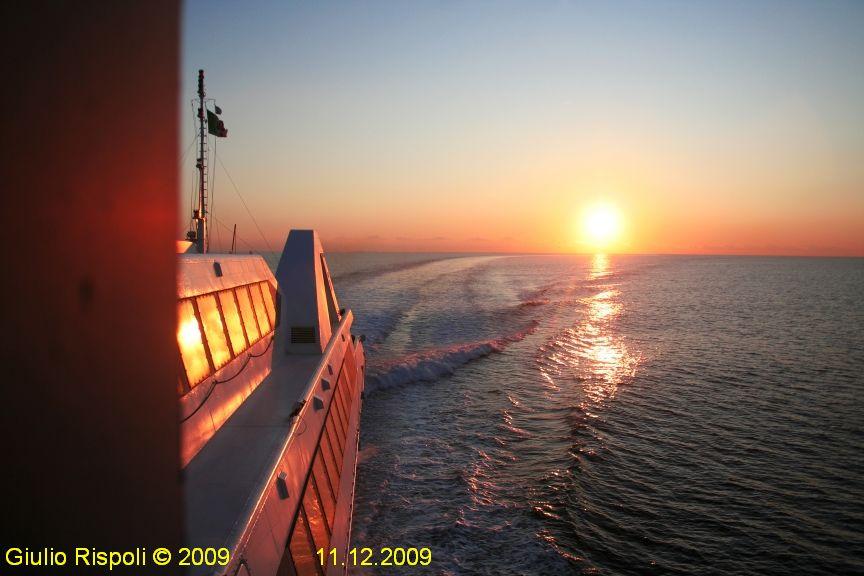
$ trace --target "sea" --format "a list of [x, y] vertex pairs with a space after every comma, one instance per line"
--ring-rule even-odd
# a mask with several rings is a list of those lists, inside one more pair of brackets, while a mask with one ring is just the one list
[[364, 334], [368, 362], [352, 541], [356, 547], [429, 547], [433, 556], [430, 567], [370, 567], [351, 572], [363, 574], [519, 575], [766, 574], [864, 574], [864, 259], [691, 256], [519, 256], [428, 254], [331, 254], [328, 259], [341, 306], [354, 310], [355, 333]]

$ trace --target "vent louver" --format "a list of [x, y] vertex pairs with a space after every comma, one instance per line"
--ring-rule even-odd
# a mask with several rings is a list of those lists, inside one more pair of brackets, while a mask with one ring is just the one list
[[292, 326], [291, 331], [290, 340], [292, 344], [314, 344], [316, 343], [315, 339], [314, 328], [310, 326]]

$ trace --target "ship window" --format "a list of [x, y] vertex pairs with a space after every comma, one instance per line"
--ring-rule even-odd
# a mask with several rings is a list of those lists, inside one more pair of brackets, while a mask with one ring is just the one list
[[344, 397], [346, 404], [346, 408], [350, 413], [350, 410], [353, 405], [353, 401], [354, 397], [353, 394], [353, 390], [351, 386], [351, 379], [346, 376], [344, 383]]
[[190, 387], [194, 387], [209, 375], [210, 369], [199, 325], [192, 302], [188, 299], [178, 302], [178, 318], [177, 339], [187, 377]]
[[334, 404], [338, 405], [340, 411], [340, 415], [346, 415], [345, 405], [344, 400], [344, 388], [343, 383], [341, 377], [337, 383], [336, 393], [334, 394], [333, 401]]
[[339, 471], [336, 462], [336, 453], [326, 430], [325, 430], [320, 442], [320, 449], [323, 455], [326, 469], [332, 485], [334, 489], [334, 493], [338, 494], [339, 478]]
[[319, 448], [313, 461], [313, 474], [325, 512], [327, 518], [328, 524], [332, 529], [335, 513], [335, 494], [334, 490], [331, 486], [329, 477], [322, 459], [321, 451]]
[[198, 309], [209, 349], [215, 368], [218, 369], [225, 365], [231, 358], [231, 355], [226, 338], [224, 327], [215, 294], [209, 294], [197, 297]]
[[337, 473], [336, 478], [341, 474], [341, 464], [343, 455], [342, 448], [335, 433], [335, 426], [334, 426], [331, 418], [328, 418], [326, 422], [326, 435], [330, 443], [332, 450]]
[[241, 353], [247, 346], [246, 338], [233, 291], [229, 290], [225, 290], [218, 293], [219, 301], [221, 306], [224, 319], [227, 327], [231, 345], [235, 356]]
[[331, 324], [335, 325], [339, 323], [340, 315], [336, 301], [332, 283], [329, 275], [329, 271], [323, 252], [320, 257], [321, 259], [321, 266], [329, 318], [330, 318]]
[[182, 358], [180, 354], [177, 355], [178, 369], [178, 391], [181, 397], [182, 396], [189, 392], [191, 389], [188, 383], [187, 377], [184, 364]]
[[296, 520], [289, 544], [291, 555], [297, 574], [305, 575], [312, 574], [323, 574], [317, 558], [305, 515], [301, 506]]
[[343, 410], [346, 417], [346, 424], [350, 419], [350, 408], [351, 404], [350, 397], [350, 390], [348, 387], [347, 379], [344, 372], [343, 372], [339, 379], [340, 381], [338, 388], [339, 392], [338, 396], [342, 404]]
[[290, 554], [290, 548], [286, 546], [283, 550], [281, 561], [276, 573], [276, 576], [297, 576]]
[[337, 403], [336, 415], [334, 422], [334, 427], [338, 435], [338, 439], [340, 444], [343, 456], [346, 450], [346, 426], [344, 423], [344, 417], [340, 408]]
[[349, 380], [346, 376], [343, 386], [343, 399], [346, 405], [346, 412], [350, 414], [351, 408], [353, 404], [353, 395]]
[[351, 425], [351, 413], [348, 407], [352, 404], [348, 398], [348, 387], [343, 384], [342, 389], [342, 403], [345, 407], [345, 420], [346, 428]]
[[260, 337], [260, 335], [250, 299], [248, 290], [246, 286], [242, 286], [235, 289], [243, 321], [250, 345], [257, 341]]
[[327, 420], [330, 428], [330, 441], [333, 445], [333, 455], [336, 456], [336, 464], [339, 468], [339, 472], [342, 473], [342, 458], [345, 454], [345, 441], [339, 428], [339, 422], [336, 418], [336, 413], [335, 415], [331, 409], [330, 416]]
[[270, 332], [270, 327], [260, 288], [259, 284], [253, 284], [248, 286], [252, 299], [257, 320], [263, 335]]
[[345, 391], [343, 386], [340, 396], [340, 400], [342, 408], [342, 412], [345, 425], [346, 435], [347, 435], [348, 426], [350, 421], [350, 416], [345, 406], [346, 402], [345, 397]]
[[356, 377], [356, 365], [353, 358], [353, 354], [350, 352], [352, 348], [349, 344], [348, 349], [349, 353], [346, 353], [342, 368], [342, 372], [346, 374], [346, 381], [348, 385], [349, 397], [353, 399]]
[[350, 422], [350, 413], [347, 408], [347, 391], [343, 385], [341, 395], [340, 395], [343, 408], [343, 412], [346, 426], [346, 435]]
[[275, 310], [273, 289], [269, 282], [260, 282], [260, 286], [264, 297], [264, 302], [270, 321], [271, 326], [275, 326], [276, 322], [276, 314]]
[[338, 387], [337, 392], [331, 403], [331, 414], [333, 414], [334, 421], [334, 425], [339, 436], [340, 444], [344, 445], [342, 441], [345, 435], [345, 428], [344, 418], [341, 405], [338, 400]]
[[329, 544], [330, 532], [324, 516], [324, 512], [313, 476], [309, 476], [303, 497], [303, 508], [312, 533], [315, 549], [322, 548], [326, 550]]

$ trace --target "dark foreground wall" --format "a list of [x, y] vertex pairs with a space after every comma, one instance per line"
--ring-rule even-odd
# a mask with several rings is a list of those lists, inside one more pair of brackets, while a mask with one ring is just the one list
[[0, 336], [0, 452], [3, 488], [0, 497], [1, 547], [17, 546], [172, 547], [180, 541], [182, 527], [176, 391], [174, 234], [176, 221], [179, 4], [174, 0], [5, 3], [2, 10], [2, 208], [0, 212], [0, 266], [3, 290]]

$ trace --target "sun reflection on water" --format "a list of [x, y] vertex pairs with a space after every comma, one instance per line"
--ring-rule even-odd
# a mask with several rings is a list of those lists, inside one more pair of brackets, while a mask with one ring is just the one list
[[593, 280], [605, 277], [610, 273], [609, 266], [609, 258], [606, 254], [598, 253], [593, 256], [590, 270], [589, 271], [589, 279]]
[[585, 306], [585, 314], [579, 323], [563, 330], [541, 350], [541, 374], [552, 389], [560, 389], [563, 379], [569, 378], [578, 381], [584, 396], [583, 406], [601, 404], [615, 397], [619, 387], [626, 379], [634, 376], [641, 356], [631, 351], [615, 328], [623, 309], [619, 291], [612, 282], [612, 274], [609, 257], [604, 254], [598, 254], [593, 257], [588, 273], [589, 280], [610, 279], [610, 284], [599, 286], [600, 292], [579, 300], [580, 304]]

